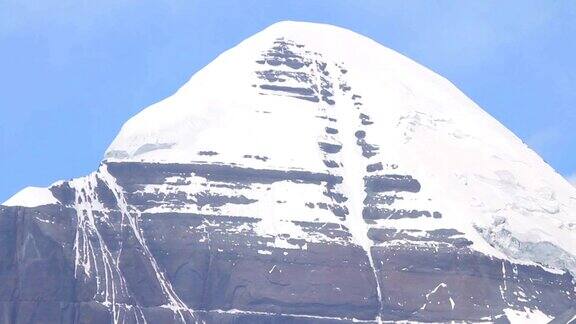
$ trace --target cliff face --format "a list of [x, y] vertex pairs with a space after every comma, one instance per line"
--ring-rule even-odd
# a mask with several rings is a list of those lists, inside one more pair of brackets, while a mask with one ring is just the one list
[[[354, 243], [348, 229], [337, 222], [296, 221], [280, 223], [278, 231], [290, 233], [276, 236], [261, 231], [260, 220], [242, 216], [193, 213], [144, 212], [165, 203], [197, 205], [212, 211], [223, 205], [242, 206], [255, 203], [240, 193], [252, 186], [263, 192], [273, 192], [275, 199], [282, 201], [275, 184], [290, 183], [295, 189], [311, 187], [326, 195], [334, 184], [343, 180], [329, 174], [297, 171], [258, 170], [226, 165], [133, 163], [103, 163], [97, 172], [83, 179], [60, 183], [50, 189], [61, 204], [36, 207], [3, 207], [0, 211], [0, 243], [3, 248], [0, 257], [0, 292], [3, 323], [109, 323], [206, 322], [223, 323], [292, 322], [317, 323], [349, 322], [353, 319], [374, 322], [378, 316], [385, 320], [407, 319], [425, 321], [504, 319], [505, 309], [538, 309], [546, 314], [560, 314], [574, 305], [574, 284], [569, 273], [554, 273], [537, 266], [515, 264], [470, 250], [471, 243], [455, 230], [435, 230], [422, 233], [389, 229], [371, 230], [369, 235], [374, 242], [387, 244], [370, 248], [373, 266], [362, 247]], [[146, 187], [167, 184], [177, 188], [170, 193], [146, 192]], [[201, 190], [194, 200], [186, 188], [193, 183]]]
[[337, 323], [397, 321], [442, 322], [453, 321], [542, 322], [567, 316], [576, 305], [574, 272], [576, 268], [576, 191], [510, 132], [467, 99], [447, 81], [411, 61], [357, 34], [330, 26], [301, 23], [279, 23], [258, 34], [225, 53], [191, 79], [177, 94], [142, 111], [124, 125], [97, 171], [84, 177], [56, 183], [48, 188], [26, 189], [0, 206], [0, 323]]

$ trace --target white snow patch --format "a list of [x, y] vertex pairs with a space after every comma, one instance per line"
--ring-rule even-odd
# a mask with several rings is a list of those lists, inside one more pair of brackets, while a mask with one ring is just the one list
[[34, 187], [30, 186], [23, 189], [5, 201], [2, 205], [7, 206], [37, 207], [42, 205], [59, 204], [59, 201], [54, 197], [52, 193], [48, 188], [40, 187]]
[[511, 309], [504, 309], [505, 314], [509, 321], [513, 324], [519, 323], [520, 324], [527, 324], [531, 323], [538, 324], [548, 323], [555, 318], [548, 315], [537, 309], [532, 310], [525, 307], [524, 311], [517, 310]]

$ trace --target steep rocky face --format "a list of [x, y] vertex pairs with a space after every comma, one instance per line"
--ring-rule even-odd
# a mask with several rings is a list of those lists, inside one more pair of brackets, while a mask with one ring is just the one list
[[279, 23], [235, 47], [196, 75], [176, 95], [148, 108], [127, 122], [109, 149], [98, 170], [88, 176], [54, 184], [49, 188], [22, 191], [0, 208], [0, 323], [374, 323], [403, 320], [423, 322], [467, 321], [484, 322], [546, 322], [554, 318], [569, 318], [576, 305], [575, 271], [576, 267], [576, 191], [502, 126], [481, 111], [446, 81], [404, 58], [356, 34], [329, 26], [299, 23]]
[[[575, 304], [573, 277], [567, 273], [552, 272], [535, 265], [523, 265], [481, 254], [470, 249], [471, 242], [454, 229], [436, 229], [424, 233], [386, 228], [370, 228], [368, 236], [375, 243], [368, 255], [353, 239], [342, 215], [332, 209], [333, 220], [283, 221], [214, 213], [224, 206], [241, 211], [246, 205], [272, 203], [261, 197], [257, 200], [242, 195], [255, 187], [277, 199], [278, 183], [291, 184], [294, 190], [316, 189], [320, 196], [339, 195], [332, 187], [343, 180], [329, 174], [298, 171], [259, 170], [227, 165], [196, 164], [105, 163], [91, 176], [52, 186], [51, 191], [61, 204], [33, 208], [1, 207], [1, 271], [2, 321], [7, 322], [121, 323], [186, 322], [247, 323], [284, 321], [305, 323], [392, 320], [411, 320], [441, 322], [451, 320], [506, 321], [506, 310], [537, 309], [546, 314], [561, 314]], [[154, 208], [167, 204], [197, 208], [206, 212], [153, 212]], [[397, 181], [378, 181], [379, 186], [409, 189], [414, 181]], [[435, 217], [422, 213], [397, 214], [397, 219], [404, 217]], [[310, 213], [323, 205], [310, 197]], [[161, 192], [154, 186], [171, 186], [172, 190]], [[374, 187], [373, 179], [367, 178], [367, 184]]]

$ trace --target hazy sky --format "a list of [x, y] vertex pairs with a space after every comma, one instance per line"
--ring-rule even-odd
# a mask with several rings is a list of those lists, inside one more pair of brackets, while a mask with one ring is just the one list
[[245, 0], [239, 1], [57, 0], [0, 0], [0, 168], [2, 175], [0, 186], [0, 202], [27, 185], [45, 186], [57, 180], [81, 176], [95, 170], [105, 150], [125, 121], [143, 108], [172, 94], [195, 72], [222, 52], [254, 33], [279, 20], [298, 20], [330, 23], [354, 30], [406, 55], [448, 78], [476, 102], [524, 140], [565, 177], [576, 175], [576, 12], [575, 1], [383, 1], [339, 0], [265, 1]]

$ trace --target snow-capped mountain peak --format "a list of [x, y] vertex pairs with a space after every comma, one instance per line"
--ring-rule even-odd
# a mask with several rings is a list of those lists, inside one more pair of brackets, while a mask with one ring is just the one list
[[[576, 190], [506, 128], [476, 105], [447, 80], [396, 52], [354, 32], [329, 25], [297, 22], [281, 22], [271, 26], [224, 53], [194, 76], [172, 96], [147, 108], [126, 123], [106, 153], [107, 160], [119, 161], [232, 163], [248, 167], [272, 169], [298, 169], [358, 177], [355, 182], [344, 176], [343, 193], [347, 198], [364, 191], [363, 179], [377, 173], [409, 175], [421, 183], [421, 189], [391, 204], [398, 209], [420, 209], [441, 214], [441, 218], [410, 218], [399, 220], [377, 219], [379, 226], [386, 224], [405, 229], [423, 229], [454, 228], [467, 234], [477, 249], [494, 255], [541, 263], [551, 267], [576, 269], [576, 231]], [[365, 206], [361, 203], [349, 211], [360, 216]], [[366, 168], [383, 168], [371, 174]], [[566, 260], [557, 260], [556, 255], [562, 255]], [[526, 242], [530, 249], [520, 248]]]
[[[33, 316], [46, 322], [68, 316], [71, 322], [132, 323], [268, 323], [276, 320], [297, 323], [379, 323], [386, 321], [450, 322], [547, 321], [552, 318], [569, 318], [576, 306], [576, 189], [495, 119], [482, 110], [446, 79], [368, 38], [332, 25], [281, 21], [228, 50], [195, 75], [172, 96], [149, 107], [127, 121], [106, 152], [100, 168], [86, 177], [55, 183], [47, 189], [28, 188], [0, 206], [0, 241], [9, 251], [0, 255], [0, 265], [18, 262], [18, 267], [0, 268], [0, 292], [8, 286], [7, 318]], [[46, 300], [21, 312], [14, 310], [30, 300], [29, 288]]]

